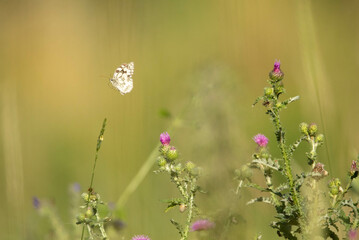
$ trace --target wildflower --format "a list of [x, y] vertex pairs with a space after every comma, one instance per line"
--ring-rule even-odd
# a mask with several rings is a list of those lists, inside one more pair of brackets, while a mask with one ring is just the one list
[[353, 160], [351, 166], [349, 174], [351, 178], [352, 179], [356, 178], [358, 175], [357, 161]]
[[169, 134], [167, 132], [165, 133], [161, 133], [160, 136], [160, 140], [163, 146], [164, 145], [169, 145], [171, 139], [170, 138]]
[[349, 240], [353, 240], [357, 239], [357, 235], [358, 235], [356, 230], [352, 229], [348, 232], [348, 236]]
[[258, 135], [254, 136], [253, 140], [261, 147], [266, 147], [268, 143], [268, 141], [269, 141], [267, 137], [262, 134], [256, 134]]
[[273, 70], [269, 73], [269, 75], [270, 79], [274, 82], [277, 82], [283, 79], [284, 75], [285, 74], [281, 71], [280, 66], [280, 61], [275, 61]]
[[167, 158], [171, 161], [173, 161], [177, 159], [178, 155], [178, 153], [175, 147], [172, 146], [168, 152], [167, 153]]
[[199, 231], [211, 229], [215, 227], [215, 224], [212, 222], [208, 220], [204, 219], [200, 220], [199, 220], [193, 223], [191, 227], [191, 231]]
[[142, 235], [138, 235], [136, 236], [135, 236], [131, 239], [134, 240], [152, 240], [147, 236]]
[[317, 132], [318, 128], [318, 126], [314, 123], [313, 123], [309, 125], [308, 130], [310, 136], [315, 136]]
[[33, 201], [32, 202], [35, 209], [39, 209], [41, 204], [40, 205], [40, 201], [37, 197], [33, 197]]
[[73, 185], [72, 183], [70, 187], [71, 191], [73, 191], [75, 193], [80, 193], [81, 189], [81, 187], [79, 183], [73, 183]]

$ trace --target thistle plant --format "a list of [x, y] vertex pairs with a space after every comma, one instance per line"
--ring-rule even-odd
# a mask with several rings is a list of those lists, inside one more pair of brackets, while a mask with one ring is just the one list
[[[198, 213], [198, 209], [195, 203], [195, 197], [198, 192], [202, 192], [201, 188], [197, 184], [200, 174], [200, 170], [193, 162], [187, 162], [184, 167], [178, 160], [178, 153], [175, 147], [170, 145], [171, 138], [168, 133], [162, 133], [160, 136], [161, 145], [159, 150], [161, 154], [158, 159], [158, 164], [159, 168], [156, 173], [164, 172], [169, 174], [171, 180], [176, 186], [180, 194], [180, 198], [175, 198], [165, 201], [168, 205], [166, 211], [174, 207], [177, 207], [181, 213], [187, 213], [186, 221], [182, 224], [172, 219], [170, 221], [177, 229], [180, 235], [180, 240], [187, 240], [190, 231], [190, 227], [195, 214]], [[195, 231], [201, 227], [209, 227], [203, 222], [202, 224], [198, 224], [191, 229]]]
[[[280, 112], [293, 102], [299, 99], [299, 96], [294, 97], [281, 101], [280, 97], [285, 91], [283, 83], [284, 74], [280, 68], [280, 62], [275, 61], [274, 68], [269, 74], [269, 87], [264, 87], [264, 95], [257, 98], [253, 105], [261, 101], [273, 125], [277, 143], [281, 156], [277, 158], [272, 156], [267, 145], [269, 140], [266, 136], [259, 134], [253, 138], [258, 147], [252, 157], [252, 161], [235, 171], [238, 182], [238, 190], [244, 187], [250, 187], [270, 194], [252, 199], [248, 203], [262, 202], [274, 206], [277, 220], [269, 225], [276, 230], [279, 237], [287, 239], [312, 239], [316, 238], [323, 239], [340, 239], [342, 228], [345, 232], [345, 239], [354, 239], [358, 226], [358, 201], [354, 202], [351, 198], [345, 198], [351, 187], [352, 182], [358, 175], [358, 168], [359, 158], [353, 161], [348, 176], [347, 186], [343, 188], [339, 179], [335, 178], [326, 183], [329, 174], [324, 168], [324, 164], [318, 161], [317, 148], [324, 144], [324, 135], [318, 133], [318, 126], [314, 124], [300, 123], [300, 137], [292, 144], [287, 143], [285, 131], [280, 118]], [[293, 154], [302, 142], [309, 142], [309, 150], [306, 154], [306, 159], [309, 166], [305, 172], [295, 175], [292, 170]], [[252, 169], [257, 169], [264, 175], [265, 185], [252, 182]], [[272, 182], [275, 175], [281, 175], [285, 176], [285, 181], [277, 185]]]

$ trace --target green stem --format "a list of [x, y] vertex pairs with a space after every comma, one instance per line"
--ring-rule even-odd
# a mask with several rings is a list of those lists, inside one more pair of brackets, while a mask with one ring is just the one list
[[[271, 111], [273, 119], [273, 122], [276, 129], [277, 141], [278, 141], [280, 150], [283, 157], [285, 168], [285, 174], [289, 183], [290, 187], [290, 191], [292, 195], [293, 201], [294, 203], [297, 207], [300, 215], [302, 215], [302, 212], [298, 197], [297, 192], [295, 188], [292, 172], [290, 161], [290, 158], [288, 157], [287, 148], [286, 150], [284, 131], [283, 133], [282, 127], [279, 116], [278, 111], [275, 112], [272, 108]], [[276, 100], [274, 104], [278, 104]]]
[[[102, 239], [104, 240], [108, 239], [107, 235], [105, 231], [103, 221], [101, 224], [100, 222], [99, 228], [102, 235]], [[99, 215], [100, 214], [96, 213], [96, 218], [99, 222], [100, 218]]]
[[181, 238], [181, 240], [187, 240], [188, 238], [188, 236], [190, 225], [192, 221], [193, 215], [194, 197], [194, 191], [193, 186], [197, 185], [196, 184], [196, 180], [194, 178], [193, 181], [191, 185], [190, 196], [189, 194], [188, 205], [188, 210], [187, 221], [185, 229]]
[[[95, 173], [96, 166], [98, 157], [99, 149], [100, 151], [101, 144], [103, 140], [103, 137], [106, 125], [107, 120], [106, 117], [103, 121], [102, 127], [98, 138], [97, 140], [97, 144], [96, 149], [95, 158], [91, 177], [90, 186], [88, 190], [88, 198], [86, 204], [86, 209], [89, 205], [90, 199], [90, 196], [93, 190], [92, 190]], [[84, 234], [85, 225], [87, 225], [87, 228], [91, 227], [87, 224], [84, 224], [82, 229], [81, 240], [83, 240]]]

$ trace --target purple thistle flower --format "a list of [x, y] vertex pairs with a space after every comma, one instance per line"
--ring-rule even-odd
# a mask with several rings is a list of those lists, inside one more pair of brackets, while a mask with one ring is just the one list
[[33, 197], [32, 202], [33, 205], [35, 209], [39, 209], [41, 204], [40, 205], [40, 201], [37, 197]]
[[280, 61], [278, 61], [276, 60], [274, 64], [273, 72], [277, 72], [276, 73], [281, 71], [280, 68]]
[[199, 231], [211, 229], [215, 227], [215, 223], [212, 222], [208, 220], [204, 219], [200, 220], [198, 220], [192, 224], [191, 229], [191, 231]]
[[352, 163], [351, 168], [351, 172], [353, 172], [357, 171], [357, 164], [355, 160], [353, 160]]
[[165, 133], [161, 133], [160, 136], [160, 140], [163, 146], [164, 145], [169, 145], [171, 139], [170, 138], [169, 134], [167, 132]]
[[276, 60], [274, 64], [274, 68], [273, 69], [269, 74], [269, 76], [272, 81], [272, 83], [275, 83], [281, 81], [284, 77], [284, 73], [281, 71], [280, 66], [280, 61], [278, 61]]
[[348, 233], [349, 240], [353, 240], [357, 239], [357, 231], [353, 229], [351, 229]]
[[258, 146], [262, 147], [266, 147], [268, 143], [268, 141], [269, 141], [267, 137], [262, 134], [257, 134], [257, 135], [253, 137], [253, 139], [258, 145]]
[[133, 237], [132, 240], [152, 240], [147, 236], [141, 235], [137, 235]]

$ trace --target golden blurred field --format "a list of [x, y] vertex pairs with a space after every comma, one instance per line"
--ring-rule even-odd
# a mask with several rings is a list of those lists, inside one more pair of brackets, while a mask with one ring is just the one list
[[[103, 1], [10, 1], [2, 0], [0, 4], [0, 117], [1, 128], [0, 149], [0, 187], [2, 194], [0, 200], [0, 239], [50, 239], [48, 224], [37, 214], [32, 205], [32, 196], [53, 200], [66, 226], [72, 224], [68, 211], [68, 186], [77, 181], [85, 190], [89, 183], [98, 132], [104, 117], [109, 119], [95, 177], [95, 188], [106, 201], [116, 202], [126, 187], [158, 143], [159, 135], [175, 121], [171, 136], [183, 159], [193, 161], [204, 168], [203, 185], [209, 194], [200, 196], [198, 204], [211, 217], [232, 204], [242, 218], [230, 231], [230, 239], [252, 239], [255, 234], [261, 232], [267, 240], [276, 236], [268, 225], [274, 211], [260, 204], [244, 206], [250, 195], [231, 203], [231, 190], [237, 187], [232, 175], [234, 169], [249, 161], [255, 147], [251, 139], [258, 131], [270, 137], [270, 147], [275, 152], [276, 146], [271, 125], [261, 106], [250, 107], [255, 98], [262, 93], [269, 72], [275, 59], [280, 59], [285, 76], [284, 82], [289, 96], [300, 95], [302, 99], [283, 112], [282, 117], [291, 142], [296, 138], [300, 121], [317, 122], [327, 138], [327, 150], [322, 147], [320, 160], [325, 163], [330, 173], [343, 179], [352, 159], [359, 153], [358, 101], [359, 77], [359, 2], [352, 0], [344, 1], [324, 0], [308, 1], [211, 0]], [[136, 234], [147, 234], [153, 239], [176, 239], [178, 234], [169, 221], [177, 212], [164, 213], [165, 205], [159, 200], [172, 197], [176, 192], [166, 175], [154, 175], [155, 165], [126, 203], [123, 217], [127, 227], [121, 233], [125, 240]], [[132, 92], [123, 96], [109, 85], [109, 79], [120, 64], [131, 61], [135, 62], [134, 87]], [[306, 167], [305, 147], [301, 147], [297, 157], [298, 164]], [[171, 113], [172, 118], [163, 118], [159, 113], [164, 108]], [[192, 240], [201, 238], [193, 233]]]

